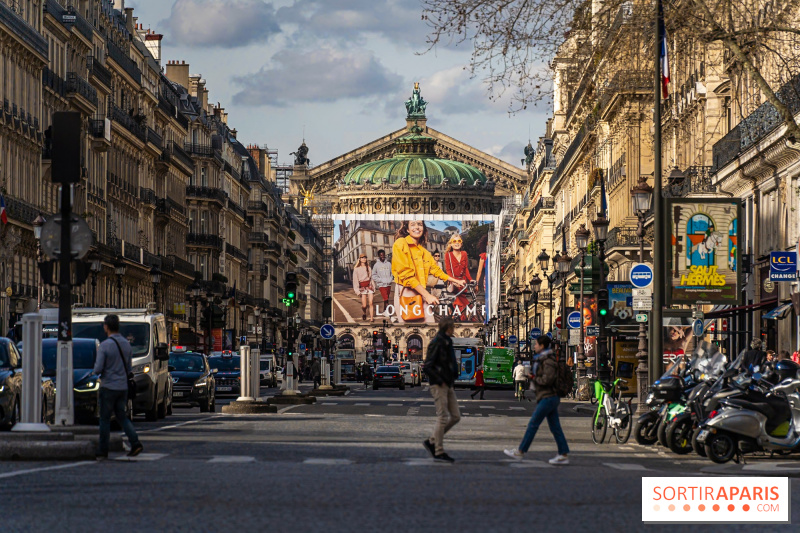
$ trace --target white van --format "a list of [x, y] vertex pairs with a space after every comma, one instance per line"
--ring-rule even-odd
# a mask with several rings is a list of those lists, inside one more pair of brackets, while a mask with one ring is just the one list
[[276, 358], [274, 354], [265, 354], [260, 356], [259, 363], [260, 386], [275, 387], [277, 386], [278, 377], [276, 373]]
[[78, 308], [72, 310], [72, 337], [77, 338], [95, 338], [102, 342], [107, 338], [103, 328], [103, 322], [106, 315], [115, 313], [120, 319], [120, 334], [128, 339], [132, 348], [132, 368], [137, 386], [137, 394], [132, 406], [134, 414], [143, 412], [147, 419], [153, 421], [164, 417], [172, 412], [172, 381], [170, 377], [168, 364], [169, 358], [166, 322], [163, 314], [154, 312], [152, 308], [133, 309], [93, 308]]

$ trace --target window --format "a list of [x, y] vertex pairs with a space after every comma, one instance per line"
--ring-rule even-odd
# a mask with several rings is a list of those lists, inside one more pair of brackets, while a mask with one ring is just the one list
[[201, 181], [200, 185], [204, 187], [208, 186], [207, 173], [207, 167], [203, 166], [202, 168], [201, 166], [201, 177], [200, 181]]
[[384, 235], [383, 237], [383, 241], [385, 245], [388, 245], [389, 243], [389, 239], [388, 235]]
[[377, 235], [375, 233], [371, 233], [371, 241], [372, 243], [376, 243], [377, 241]]

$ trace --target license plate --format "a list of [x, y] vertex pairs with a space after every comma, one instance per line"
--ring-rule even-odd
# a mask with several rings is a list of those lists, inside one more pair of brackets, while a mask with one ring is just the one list
[[219, 391], [223, 392], [226, 391], [232, 391], [232, 387], [226, 386], [219, 386], [221, 387], [216, 387], [216, 390]]
[[707, 437], [709, 433], [709, 431], [707, 430], [701, 430], [698, 435], [698, 439], [697, 437], [698, 442], [704, 442]]
[[173, 394], [173, 396], [178, 397], [183, 397], [185, 393], [181, 391], [174, 391]]

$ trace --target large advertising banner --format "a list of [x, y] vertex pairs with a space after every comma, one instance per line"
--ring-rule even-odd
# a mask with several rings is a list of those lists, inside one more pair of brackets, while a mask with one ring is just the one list
[[487, 288], [490, 266], [487, 257], [488, 234], [491, 227], [491, 221], [453, 220], [434, 220], [429, 217], [410, 215], [407, 220], [336, 220], [334, 230], [334, 319], [336, 323], [354, 324], [358, 323], [381, 324], [385, 321], [399, 325], [435, 324], [447, 316], [461, 323], [482, 323], [486, 322], [489, 299]]
[[740, 202], [734, 199], [667, 199], [670, 239], [666, 296], [666, 304], [738, 304], [741, 295], [739, 276], [741, 269], [738, 247]]

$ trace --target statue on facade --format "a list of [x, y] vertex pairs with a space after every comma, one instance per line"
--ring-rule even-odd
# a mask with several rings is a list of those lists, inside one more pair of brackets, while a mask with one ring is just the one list
[[424, 117], [427, 103], [420, 94], [419, 82], [414, 82], [414, 89], [411, 96], [405, 103], [407, 111], [408, 117]]
[[527, 169], [530, 169], [532, 163], [535, 155], [535, 150], [529, 140], [529, 144], [525, 147], [524, 152], [525, 158], [523, 161]]
[[297, 166], [306, 165], [310, 163], [310, 159], [307, 158], [308, 152], [308, 148], [305, 142], [303, 142], [296, 152], [289, 153], [295, 156], [295, 160], [294, 164]]

